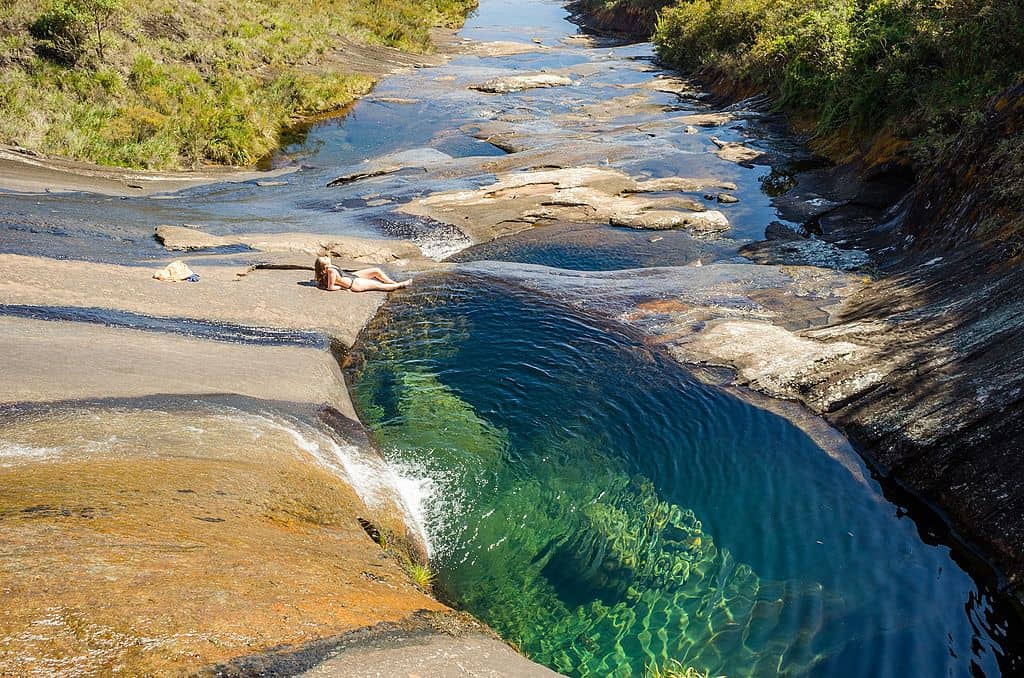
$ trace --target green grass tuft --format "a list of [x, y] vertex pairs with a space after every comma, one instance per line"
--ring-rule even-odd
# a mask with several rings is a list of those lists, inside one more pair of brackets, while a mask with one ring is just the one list
[[418, 563], [407, 563], [406, 569], [413, 582], [421, 589], [428, 592], [432, 589], [436, 576], [428, 567]]

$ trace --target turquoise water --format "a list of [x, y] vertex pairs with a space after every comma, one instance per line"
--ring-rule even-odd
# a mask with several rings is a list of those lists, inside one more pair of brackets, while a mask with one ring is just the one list
[[427, 280], [389, 305], [367, 334], [354, 382], [358, 406], [391, 462], [429, 481], [426, 515], [439, 584], [454, 602], [482, 618], [534, 659], [571, 676], [641, 676], [649, 665], [673, 659], [715, 675], [923, 676], [1013, 673], [1021, 667], [1020, 632], [993, 596], [962, 569], [948, 546], [935, 542], [900, 508], [889, 502], [857, 458], [832, 458], [791, 422], [692, 380], [682, 369], [633, 337], [522, 292], [467, 277]]

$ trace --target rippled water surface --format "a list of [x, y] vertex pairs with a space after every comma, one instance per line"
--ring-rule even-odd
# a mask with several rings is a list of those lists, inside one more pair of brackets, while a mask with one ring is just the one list
[[433, 483], [424, 511], [443, 590], [537, 660], [569, 675], [642, 675], [647, 665], [671, 658], [716, 675], [910, 676], [996, 674], [1019, 667], [1019, 628], [1011, 627], [989, 593], [960, 568], [946, 545], [925, 542], [914, 521], [886, 499], [857, 458], [832, 458], [790, 422], [691, 380], [683, 370], [634, 339], [531, 296], [476, 280], [455, 278], [421, 288], [389, 306], [367, 337], [354, 388], [362, 411], [393, 464]]

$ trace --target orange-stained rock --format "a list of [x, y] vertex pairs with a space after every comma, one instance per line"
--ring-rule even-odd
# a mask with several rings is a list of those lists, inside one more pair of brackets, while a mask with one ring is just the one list
[[21, 675], [73, 669], [91, 674], [121, 671], [126, 675], [188, 671], [283, 644], [297, 644], [384, 621], [398, 621], [418, 610], [446, 609], [412, 585], [397, 558], [376, 547], [355, 519], [366, 511], [353, 489], [335, 475], [295, 456], [257, 453], [224, 458], [148, 455], [116, 459], [88, 457], [0, 466], [0, 589], [5, 603], [0, 618], [0, 672]]

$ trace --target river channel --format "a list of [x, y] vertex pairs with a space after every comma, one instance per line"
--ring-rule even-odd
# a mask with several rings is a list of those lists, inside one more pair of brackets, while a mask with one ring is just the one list
[[[770, 221], [789, 224], [773, 203], [796, 169], [817, 162], [747, 102], [719, 110], [700, 92], [658, 85], [669, 76], [656, 65], [651, 45], [583, 39], [555, 0], [484, 0], [459, 35], [462, 47], [478, 41], [502, 44], [501, 53], [465, 50], [443, 65], [390, 76], [343, 117], [323, 121], [298, 135], [267, 164], [300, 168], [280, 182], [217, 184], [154, 198], [5, 195], [2, 252], [144, 266], [168, 254], [150, 235], [157, 224], [199, 223], [211, 234], [310, 232], [410, 240], [449, 269], [418, 275], [412, 288], [395, 294], [362, 336], [348, 375], [357, 411], [405, 493], [411, 519], [423, 533], [443, 598], [481, 618], [530, 658], [569, 676], [638, 676], [671, 660], [717, 676], [931, 676], [1010, 675], [1024, 668], [1024, 626], [989, 574], [950, 538], [939, 517], [899, 494], [845, 444], [831, 450], [789, 420], [701, 380], [631, 329], [474, 270], [472, 262], [495, 261], [589, 271], [739, 262], [738, 247], [761, 237]], [[695, 188], [687, 198], [726, 214], [730, 228], [718, 234], [620, 229], [599, 220], [541, 220], [485, 243], [457, 226], [395, 209], [436, 193], [478, 190], [495, 182], [495, 165], [523, 153], [535, 160], [514, 170], [565, 167], [569, 160], [643, 181], [698, 176], [717, 189]], [[470, 90], [471, 84], [519, 72], [563, 74], [572, 84], [500, 94]], [[380, 157], [397, 158], [402, 169], [328, 185]], [[0, 312], [21, 317], [82, 321], [78, 312], [10, 306]], [[145, 325], [149, 320], [100, 314], [85, 321], [169, 333], [182, 328]], [[714, 151], [736, 141], [762, 152], [762, 161], [738, 162]], [[319, 345], [317, 337], [221, 337], [217, 340]], [[300, 429], [291, 419], [246, 420], [246, 426]], [[208, 262], [246, 256], [242, 247], [203, 254]], [[707, 116], [701, 125], [672, 124], [682, 116]], [[723, 203], [714, 194], [726, 190], [739, 201]], [[494, 124], [518, 125], [511, 137]], [[89, 415], [103, 417], [102, 402]]]

